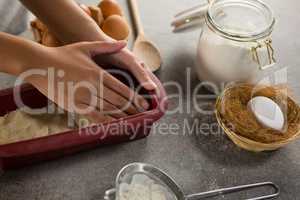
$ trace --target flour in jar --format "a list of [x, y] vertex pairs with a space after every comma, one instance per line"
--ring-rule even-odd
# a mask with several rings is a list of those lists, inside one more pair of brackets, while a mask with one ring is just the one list
[[144, 174], [137, 174], [132, 177], [132, 179], [131, 183], [121, 183], [119, 187], [119, 199], [117, 200], [177, 200], [177, 199], [173, 193], [165, 186], [164, 186], [153, 179]]
[[[211, 81], [219, 83], [222, 82], [241, 81], [250, 80], [251, 78], [259, 73], [259, 66], [257, 62], [253, 59], [253, 55], [251, 51], [251, 48], [258, 44], [257, 43], [251, 42], [239, 42], [228, 39], [221, 36], [213, 32], [209, 28], [205, 28], [202, 33], [201, 40], [200, 40], [197, 53], [198, 65], [196, 69], [199, 76], [201, 80]], [[265, 48], [258, 49], [262, 66], [268, 64], [268, 59], [267, 52]]]

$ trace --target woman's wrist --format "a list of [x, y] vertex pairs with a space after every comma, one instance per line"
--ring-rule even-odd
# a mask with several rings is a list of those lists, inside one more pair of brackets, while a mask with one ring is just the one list
[[[15, 75], [19, 75], [19, 74], [27, 71], [33, 69], [40, 69], [48, 66], [47, 63], [49, 63], [50, 59], [50, 53], [52, 48], [41, 45], [34, 42], [29, 42], [32, 44], [28, 44], [27, 48], [22, 53], [20, 60], [22, 62], [19, 64], [19, 68], [16, 69], [14, 73]], [[26, 54], [25, 52], [26, 50]]]

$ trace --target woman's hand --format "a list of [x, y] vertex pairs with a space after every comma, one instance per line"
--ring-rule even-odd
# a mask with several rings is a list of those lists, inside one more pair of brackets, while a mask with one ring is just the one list
[[99, 55], [95, 57], [96, 62], [100, 65], [109, 65], [116, 66], [122, 69], [124, 69], [128, 71], [134, 75], [134, 76], [139, 82], [142, 86], [144, 88], [148, 90], [154, 90], [156, 89], [156, 85], [151, 79], [149, 75], [149, 73], [145, 67], [144, 63], [143, 63], [135, 56], [133, 54], [130, 50], [125, 47], [125, 48], [114, 54], [108, 55]]
[[[26, 0], [21, 0], [21, 2], [37, 16], [63, 44], [68, 44], [85, 41], [113, 41], [113, 39], [107, 36], [99, 27], [80, 7], [74, 0], [54, 0], [48, 1]], [[123, 48], [120, 52], [111, 55], [97, 56], [97, 63], [102, 64], [113, 65], [130, 71], [145, 89], [150, 90], [154, 90], [157, 86], [152, 81], [148, 74], [147, 70], [139, 60], [127, 48]]]
[[[96, 122], [103, 122], [118, 118], [124, 117], [130, 114], [135, 114], [140, 111], [148, 109], [149, 105], [143, 97], [137, 94], [131, 89], [111, 75], [92, 60], [93, 56], [103, 57], [101, 58], [112, 57], [121, 54], [122, 49], [126, 46], [126, 42], [83, 42], [56, 48], [42, 47], [46, 51], [42, 51], [44, 55], [39, 64], [34, 64], [39, 67], [31, 68], [25, 71], [26, 75], [25, 80], [33, 84], [36, 88], [62, 108], [70, 112], [75, 112], [79, 114], [86, 115]], [[146, 74], [141, 73], [141, 79]], [[103, 60], [105, 63], [107, 60]]]

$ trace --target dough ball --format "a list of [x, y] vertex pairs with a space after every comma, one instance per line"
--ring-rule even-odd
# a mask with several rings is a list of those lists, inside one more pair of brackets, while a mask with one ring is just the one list
[[116, 15], [123, 16], [122, 8], [121, 7], [118, 3], [117, 1], [113, 0], [102, 0], [104, 1], [100, 2], [99, 7], [101, 8], [103, 15], [105, 19], [110, 16], [112, 15]]
[[101, 26], [102, 22], [103, 24], [104, 18], [102, 12], [100, 8], [95, 6], [89, 6], [89, 9], [91, 13], [91, 16], [98, 25]]
[[118, 15], [112, 15], [105, 20], [102, 25], [102, 29], [106, 34], [114, 39], [119, 40], [125, 40], [128, 38], [129, 34], [129, 27], [125, 19], [122, 17]]

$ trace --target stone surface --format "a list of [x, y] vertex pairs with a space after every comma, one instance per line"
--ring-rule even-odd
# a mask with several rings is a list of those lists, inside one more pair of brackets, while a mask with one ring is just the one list
[[[191, 102], [190, 91], [194, 89], [199, 82], [193, 70], [195, 53], [200, 30], [185, 33], [175, 34], [171, 32], [170, 23], [174, 14], [182, 9], [198, 4], [197, 0], [176, 1], [172, 0], [140, 1], [140, 8], [147, 35], [156, 42], [162, 51], [164, 62], [162, 69], [157, 73], [162, 82], [177, 81], [183, 88], [183, 101], [179, 102], [174, 99], [170, 99], [170, 109], [174, 108], [179, 104], [184, 109], [175, 113], [166, 115], [154, 128], [151, 135], [146, 139], [126, 144], [100, 148], [72, 156], [6, 173], [0, 177], [0, 200], [30, 200], [34, 199], [49, 200], [96, 200], [103, 199], [103, 195], [106, 189], [112, 187], [118, 171], [125, 165], [132, 162], [146, 162], [157, 166], [165, 170], [177, 180], [178, 184], [182, 186], [186, 193], [205, 191], [222, 187], [265, 181], [273, 181], [281, 187], [281, 200], [294, 200], [299, 199], [300, 178], [300, 140], [278, 151], [258, 154], [247, 152], [236, 147], [228, 138], [223, 135], [217, 126], [213, 114], [200, 114], [192, 107], [190, 112], [188, 106]], [[275, 10], [275, 14], [278, 19], [273, 39], [277, 57], [282, 67], [288, 67], [287, 71], [289, 84], [298, 97], [300, 91], [299, 75], [300, 71], [300, 44], [299, 33], [300, 21], [298, 15], [300, 8], [300, 3], [292, 0], [282, 1], [268, 0]], [[11, 85], [10, 78], [0, 75], [1, 87]], [[188, 134], [187, 129], [192, 126], [195, 121], [201, 128], [202, 132], [194, 130], [192, 134]], [[212, 108], [213, 100], [208, 101], [200, 98], [203, 108]], [[246, 199], [250, 193], [230, 196], [226, 199]], [[175, 87], [166, 87], [169, 94], [179, 93]], [[163, 126], [165, 124], [175, 124], [172, 130], [166, 131]], [[191, 70], [192, 77], [190, 81], [185, 75]], [[123, 5], [126, 6], [126, 0], [122, 0]], [[96, 3], [93, 0], [83, 2]], [[257, 192], [265, 192], [268, 190], [258, 190]], [[222, 197], [214, 199], [225, 199]]]

